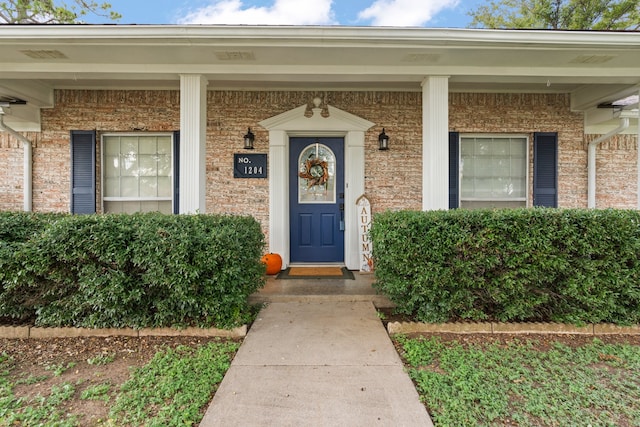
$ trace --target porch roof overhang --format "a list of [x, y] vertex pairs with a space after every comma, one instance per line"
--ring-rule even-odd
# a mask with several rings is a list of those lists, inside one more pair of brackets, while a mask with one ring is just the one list
[[53, 90], [61, 89], [179, 89], [180, 74], [202, 74], [209, 82], [209, 89], [242, 90], [372, 90], [421, 91], [420, 84], [426, 76], [449, 76], [449, 87], [451, 92], [512, 92], [571, 93], [573, 111], [586, 112], [587, 127], [615, 120], [614, 111], [598, 110], [597, 106], [638, 92], [640, 88], [640, 32], [501, 30], [369, 27], [102, 25], [0, 25], [0, 103], [21, 100], [27, 104], [13, 104], [5, 121], [20, 130], [39, 129], [39, 109], [53, 107]]

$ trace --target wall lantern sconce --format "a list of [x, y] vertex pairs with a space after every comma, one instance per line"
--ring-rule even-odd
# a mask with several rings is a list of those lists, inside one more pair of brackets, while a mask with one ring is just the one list
[[384, 127], [381, 133], [380, 133], [378, 138], [379, 144], [379, 150], [388, 150], [389, 148], [389, 139], [388, 135], [386, 135]]
[[248, 128], [248, 132], [247, 133], [244, 137], [244, 149], [248, 149], [249, 150], [254, 149], [254, 145], [255, 135], [252, 133], [250, 128]]

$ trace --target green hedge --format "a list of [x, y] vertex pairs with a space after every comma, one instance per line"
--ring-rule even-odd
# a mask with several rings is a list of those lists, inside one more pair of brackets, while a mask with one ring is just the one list
[[[17, 225], [14, 230], [3, 234], [0, 264], [10, 266], [10, 274], [1, 275], [0, 315], [17, 319], [33, 319], [37, 325], [56, 326], [108, 327], [151, 327], [196, 325], [205, 326], [230, 327], [247, 321], [250, 312], [246, 298], [264, 284], [264, 266], [260, 261], [265, 240], [259, 224], [253, 218], [209, 215], [165, 215], [159, 214], [59, 216], [53, 220], [47, 215], [19, 214], [0, 216], [3, 230], [10, 225], [9, 217]], [[39, 226], [31, 230], [23, 225], [29, 221], [31, 217]]]
[[579, 324], [609, 322], [621, 324], [640, 323], [640, 212], [621, 210], [565, 210], [536, 208], [507, 210], [461, 210], [422, 212], [388, 212], [374, 216], [371, 233], [374, 251], [376, 287], [398, 305], [399, 312], [415, 316], [419, 321], [436, 322], [459, 320], [530, 321], [553, 321]]

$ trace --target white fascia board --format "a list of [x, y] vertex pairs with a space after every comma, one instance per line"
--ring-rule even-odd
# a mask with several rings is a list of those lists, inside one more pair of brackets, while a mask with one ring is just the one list
[[275, 41], [308, 43], [312, 41], [320, 42], [324, 45], [341, 45], [348, 44], [380, 46], [386, 44], [406, 43], [410, 45], [429, 45], [466, 46], [489, 45], [503, 46], [510, 44], [535, 47], [540, 46], [586, 46], [602, 47], [607, 46], [618, 48], [631, 47], [636, 48], [640, 43], [640, 33], [630, 32], [559, 31], [416, 28], [373, 27], [267, 26], [225, 26], [135, 25], [46, 25], [42, 26], [22, 25], [0, 26], [0, 44], [18, 40], [38, 40], [49, 41], [74, 39], [74, 43], [91, 43], [97, 40], [110, 40], [115, 44], [117, 39], [120, 43], [136, 44], [143, 40], [147, 43], [155, 42], [164, 43], [181, 41], [191, 43], [210, 43], [219, 40], [250, 40], [255, 44], [263, 43], [273, 45]]

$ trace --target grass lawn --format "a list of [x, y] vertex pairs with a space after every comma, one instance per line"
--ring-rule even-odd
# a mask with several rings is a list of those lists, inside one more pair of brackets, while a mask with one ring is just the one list
[[457, 426], [640, 426], [640, 346], [621, 343], [606, 344], [596, 338], [577, 346], [569, 346], [559, 340], [542, 343], [525, 337], [508, 340], [468, 340], [464, 338], [444, 340], [436, 336], [409, 338], [402, 336], [394, 336], [397, 346], [420, 395], [430, 414], [436, 427]]

